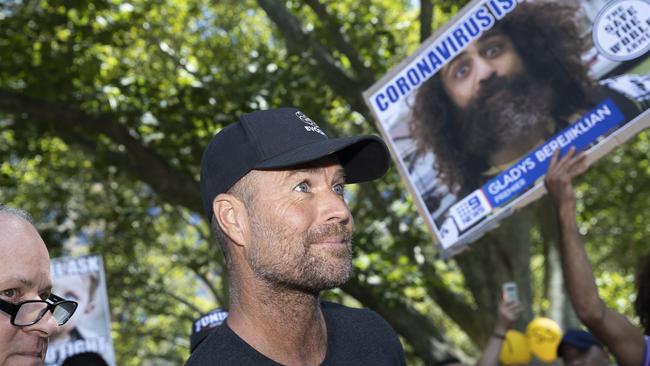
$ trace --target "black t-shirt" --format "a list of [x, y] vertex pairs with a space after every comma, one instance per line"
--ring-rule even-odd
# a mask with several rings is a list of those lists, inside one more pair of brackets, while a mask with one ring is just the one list
[[[355, 309], [332, 303], [322, 302], [321, 306], [327, 327], [328, 346], [325, 358], [321, 365], [371, 365], [375, 366], [388, 365], [405, 365], [404, 352], [397, 336], [387, 322], [373, 311], [366, 309]], [[280, 365], [257, 351], [249, 345], [229, 328], [226, 322], [213, 330], [209, 336], [202, 342], [187, 361], [186, 366], [229, 365]]]

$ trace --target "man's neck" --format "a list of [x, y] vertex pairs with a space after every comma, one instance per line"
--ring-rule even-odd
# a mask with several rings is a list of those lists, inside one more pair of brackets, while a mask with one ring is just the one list
[[251, 286], [243, 286], [233, 293], [229, 316], [227, 321], [230, 328], [241, 338], [259, 352], [279, 363], [287, 365], [319, 365], [323, 360], [327, 350], [327, 331], [326, 326], [317, 295], [290, 289], [273, 287], [259, 281], [254, 281], [255, 285]]

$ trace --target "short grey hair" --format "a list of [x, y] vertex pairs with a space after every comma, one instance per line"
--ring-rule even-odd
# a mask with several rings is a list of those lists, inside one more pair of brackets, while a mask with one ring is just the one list
[[0, 215], [5, 215], [15, 217], [23, 220], [28, 222], [29, 223], [33, 226], [34, 226], [34, 222], [32, 217], [27, 211], [20, 209], [8, 206], [0, 203]]

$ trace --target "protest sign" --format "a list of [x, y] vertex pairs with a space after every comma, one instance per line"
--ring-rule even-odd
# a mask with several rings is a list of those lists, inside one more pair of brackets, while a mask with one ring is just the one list
[[51, 336], [45, 363], [46, 366], [61, 366], [65, 361], [82, 354], [86, 364], [115, 366], [115, 358], [111, 335], [110, 315], [102, 257], [98, 255], [88, 255], [90, 256], [53, 258], [51, 262], [51, 270], [53, 282], [53, 293], [67, 300], [72, 300], [78, 302], [78, 307], [72, 318]]
[[470, 2], [441, 30], [425, 41], [418, 50], [363, 93], [403, 177], [444, 256], [454, 255], [495, 225], [503, 218], [541, 196], [544, 190], [542, 180], [553, 152], [558, 149], [566, 151], [572, 146], [588, 151], [590, 161], [601, 157], [648, 126], [650, 119], [647, 109], [650, 104], [650, 2], [646, 0], [584, 0], [564, 1], [483, 0]]

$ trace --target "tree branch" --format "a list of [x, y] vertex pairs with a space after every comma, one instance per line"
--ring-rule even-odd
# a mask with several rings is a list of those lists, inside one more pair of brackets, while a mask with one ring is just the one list
[[[421, 314], [401, 300], [391, 299], [393, 307], [389, 305], [384, 294], [378, 293], [369, 285], [359, 283], [359, 278], [352, 278], [348, 283], [342, 286], [342, 290], [379, 314], [414, 348], [416, 354], [421, 357], [426, 365], [434, 364], [442, 360], [450, 354], [450, 344], [428, 318]], [[428, 295], [437, 303], [444, 312], [450, 311], [453, 315], [452, 319], [456, 321], [463, 316], [471, 322], [471, 318], [466, 315], [474, 313], [465, 302], [460, 301], [458, 296], [443, 288], [435, 288], [434, 283], [439, 285], [443, 282], [427, 278], [431, 271], [434, 275], [434, 279], [438, 277], [431, 263], [424, 263], [421, 267]], [[390, 216], [385, 199], [374, 184], [364, 183], [363, 188], [359, 190], [356, 202], [351, 208], [354, 217], [363, 216], [369, 208], [358, 203], [365, 202], [372, 208], [373, 214], [379, 217]], [[408, 238], [396, 238], [396, 241], [405, 241], [402, 245], [412, 246]], [[454, 356], [459, 356], [459, 352], [454, 351]], [[399, 232], [396, 228], [392, 232]], [[453, 306], [458, 306], [457, 310]]]
[[207, 275], [201, 272], [197, 268], [189, 267], [194, 273], [197, 278], [200, 279], [209, 290], [213, 297], [217, 301], [221, 307], [225, 307], [229, 306], [228, 302], [224, 298], [217, 290], [212, 284]]
[[425, 365], [430, 365], [443, 360], [450, 355], [460, 353], [449, 346], [451, 344], [429, 319], [418, 312], [413, 308], [399, 299], [391, 299], [387, 301], [384, 296], [377, 296], [370, 285], [360, 283], [358, 278], [354, 277], [341, 287], [346, 293], [352, 296], [366, 306], [374, 310], [393, 326], [395, 330], [407, 340], [414, 350], [423, 360]]
[[285, 7], [284, 2], [277, 0], [258, 0], [258, 3], [278, 28], [286, 40], [287, 43], [291, 45], [290, 50], [307, 50], [316, 62], [318, 66], [318, 73], [323, 77], [325, 81], [336, 93], [344, 98], [350, 105], [352, 109], [362, 114], [369, 120], [369, 111], [363, 99], [362, 94], [364, 85], [353, 79], [342, 69], [338, 66], [333, 58], [328, 51], [308, 34], [302, 30], [301, 24]]
[[157, 293], [163, 293], [177, 301], [183, 304], [192, 310], [194, 313], [199, 314], [203, 314], [204, 312], [196, 306], [182, 297], [176, 295], [170, 291], [167, 291], [163, 286], [159, 287], [153, 289]]
[[[419, 266], [426, 291], [429, 296], [441, 309], [444, 313], [452, 319], [455, 323], [469, 334], [480, 334], [485, 332], [481, 327], [481, 322], [475, 318], [485, 316], [479, 312], [460, 295], [452, 291], [445, 284], [436, 271], [434, 265], [430, 260], [426, 260]], [[370, 201], [373, 208], [373, 213], [378, 217], [385, 217], [391, 214], [385, 210], [388, 206], [377, 189], [376, 185], [368, 184], [358, 192], [358, 201]], [[410, 247], [412, 252], [414, 241], [408, 238], [398, 237], [395, 241], [403, 241], [400, 245], [404, 245]], [[399, 221], [389, 222], [390, 232], [394, 233], [398, 232]], [[351, 209], [353, 213], [353, 217], [359, 217], [363, 213], [358, 205], [354, 205]]]
[[[483, 315], [474, 317], [478, 331], [472, 334], [472, 338], [477, 345], [484, 345], [488, 340], [495, 324], [502, 283], [509, 281], [515, 281], [518, 285], [518, 289], [520, 300], [524, 305], [524, 310], [512, 328], [524, 329], [526, 325], [533, 317], [532, 306], [532, 281], [529, 264], [529, 259], [531, 255], [530, 230], [532, 220], [531, 209], [527, 207], [515, 213], [500, 223], [500, 227], [489, 232], [471, 245], [470, 249], [455, 257], [455, 261], [459, 266], [465, 278], [465, 285], [472, 293], [476, 306]], [[486, 267], [491, 272], [486, 275]]]
[[420, 25], [420, 43], [427, 39], [432, 33], [433, 14], [433, 0], [421, 0], [419, 19]]
[[107, 113], [92, 115], [82, 110], [78, 107], [29, 97], [7, 89], [0, 89], [0, 110], [19, 116], [24, 121], [48, 130], [68, 143], [75, 145], [79, 143], [78, 139], [71, 138], [76, 134], [94, 136], [105, 135], [117, 145], [124, 146], [124, 152], [111, 152], [107, 154], [118, 167], [124, 169], [148, 185], [167, 202], [184, 206], [196, 212], [203, 212], [201, 204], [199, 185], [189, 172], [179, 170], [171, 165], [166, 159], [134, 137], [127, 128], [118, 122], [117, 116]]
[[478, 311], [465, 301], [463, 297], [449, 289], [444, 282], [436, 272], [433, 263], [426, 261], [419, 267], [422, 272], [424, 283], [427, 293], [442, 310], [448, 316], [461, 328], [468, 334], [479, 334], [485, 331], [481, 327], [481, 323], [475, 318], [480, 317], [484, 317], [483, 313]]
[[371, 70], [365, 66], [359, 54], [354, 46], [349, 41], [341, 31], [342, 27], [335, 17], [329, 14], [327, 10], [319, 0], [304, 0], [318, 16], [325, 26], [327, 30], [338, 50], [344, 54], [348, 59], [358, 78], [361, 84], [363, 84], [365, 88], [369, 87], [374, 81], [374, 76]]

